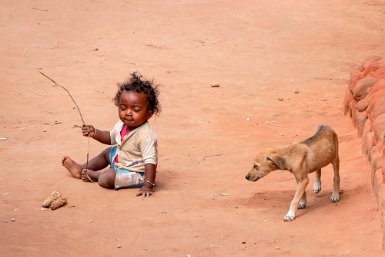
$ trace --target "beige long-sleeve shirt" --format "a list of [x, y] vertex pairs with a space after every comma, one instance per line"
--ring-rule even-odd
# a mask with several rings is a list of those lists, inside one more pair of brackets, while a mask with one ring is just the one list
[[139, 172], [144, 172], [145, 170], [144, 165], [149, 163], [157, 165], [157, 136], [155, 132], [151, 129], [148, 122], [131, 131], [121, 139], [120, 132], [124, 124], [122, 121], [118, 121], [110, 132], [111, 140], [111, 144], [117, 146], [118, 163], [114, 163], [116, 167], [132, 171]]

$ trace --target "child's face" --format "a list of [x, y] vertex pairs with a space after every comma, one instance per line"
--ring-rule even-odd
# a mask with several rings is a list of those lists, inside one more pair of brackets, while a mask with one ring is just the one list
[[148, 108], [147, 95], [142, 93], [138, 93], [127, 91], [123, 91], [121, 94], [118, 107], [119, 113], [119, 117], [124, 124], [131, 128], [135, 128], [138, 127], [147, 121], [152, 115], [152, 111], [149, 111]]

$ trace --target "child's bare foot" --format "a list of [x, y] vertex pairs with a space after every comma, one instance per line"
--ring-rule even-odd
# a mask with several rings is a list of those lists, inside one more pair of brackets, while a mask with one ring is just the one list
[[81, 177], [81, 170], [82, 170], [80, 165], [74, 161], [69, 157], [68, 156], [64, 156], [62, 160], [62, 165], [70, 172], [73, 177], [80, 179]]
[[94, 182], [87, 172], [91, 170], [89, 170], [83, 169], [81, 172], [81, 179], [85, 182], [92, 182], [90, 183]]

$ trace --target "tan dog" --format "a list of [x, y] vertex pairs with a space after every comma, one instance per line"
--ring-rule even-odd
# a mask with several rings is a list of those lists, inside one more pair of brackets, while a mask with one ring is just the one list
[[339, 168], [338, 139], [336, 133], [328, 126], [321, 125], [313, 136], [301, 142], [274, 149], [269, 149], [259, 152], [255, 159], [253, 167], [246, 176], [246, 179], [250, 181], [256, 181], [274, 170], [288, 170], [295, 176], [297, 183], [297, 189], [293, 199], [291, 202], [289, 210], [284, 217], [284, 221], [291, 221], [295, 219], [297, 207], [301, 209], [306, 207], [306, 194], [305, 189], [309, 182], [308, 174], [315, 171], [315, 181], [313, 187], [313, 192], [318, 193], [321, 189], [321, 168], [331, 163], [334, 171], [334, 181], [333, 192], [331, 196], [331, 201], [335, 202], [339, 201], [340, 183]]

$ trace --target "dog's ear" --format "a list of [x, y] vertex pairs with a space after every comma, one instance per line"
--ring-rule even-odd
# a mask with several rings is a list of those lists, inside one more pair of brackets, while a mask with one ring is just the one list
[[286, 169], [286, 163], [285, 159], [278, 155], [271, 155], [266, 157], [266, 160], [269, 161], [273, 162], [279, 169]]

